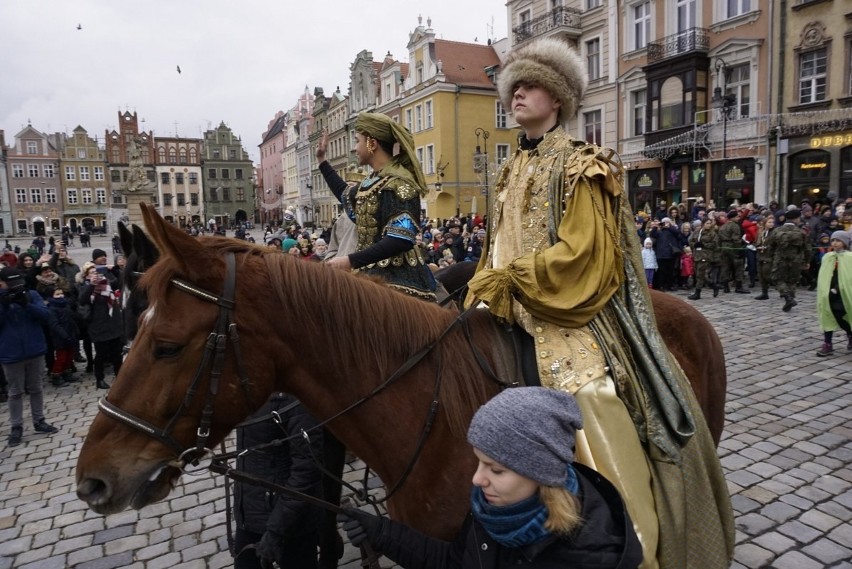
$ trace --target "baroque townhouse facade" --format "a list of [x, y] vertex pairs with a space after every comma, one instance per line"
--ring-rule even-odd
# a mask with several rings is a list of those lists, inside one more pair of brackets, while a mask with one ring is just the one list
[[[438, 39], [428, 18], [425, 27], [422, 22], [409, 34], [408, 74], [403, 76], [402, 91], [395, 101], [383, 101], [380, 110], [390, 115], [399, 114], [399, 121], [413, 133], [416, 156], [423, 169], [429, 191], [422, 201], [422, 208], [430, 218], [444, 218], [475, 213], [484, 214], [491, 196], [490, 191], [500, 165], [516, 149], [518, 132], [508, 120], [508, 115], [497, 96], [494, 73], [500, 63], [498, 51], [506, 46], [482, 45]], [[380, 84], [386, 86], [396, 79], [396, 74], [382, 71]]]
[[852, 4], [838, 0], [785, 0], [775, 4], [773, 41], [779, 54], [773, 66], [778, 91], [773, 95], [773, 102], [778, 114], [774, 116], [769, 136], [772, 145], [774, 170], [777, 174], [772, 183], [773, 195], [782, 203], [800, 203], [802, 199], [816, 200], [843, 199], [852, 196]]
[[153, 132], [140, 131], [137, 112], [118, 111], [118, 129], [109, 130], [105, 131], [106, 156], [109, 174], [109, 193], [110, 207], [108, 213], [108, 226], [114, 233], [118, 221], [128, 222], [127, 199], [127, 185], [129, 169], [131, 143], [135, 141], [149, 183], [152, 189], [156, 186], [156, 175], [154, 161], [155, 155]]
[[172, 137], [155, 137], [155, 166], [157, 185], [156, 201], [158, 211], [165, 220], [182, 228], [201, 225], [206, 222], [203, 221], [201, 151], [202, 139]]
[[77, 126], [71, 136], [66, 138], [60, 153], [59, 175], [61, 176], [62, 194], [65, 198], [65, 206], [62, 213], [63, 223], [76, 233], [79, 227], [88, 232], [101, 232], [114, 231], [118, 228], [109, 226], [110, 199], [106, 177], [107, 167], [105, 152], [96, 139], [92, 138], [82, 126]]
[[709, 205], [725, 209], [734, 204], [768, 201], [770, 180], [768, 132], [770, 124], [771, 68], [770, 13], [756, 1], [645, 0], [619, 2], [619, 18], [624, 23], [617, 39], [619, 53], [620, 153], [626, 169], [625, 183], [633, 210], [655, 210], [658, 206], [704, 199]]
[[60, 232], [63, 219], [62, 213], [65, 206], [59, 172], [59, 154], [65, 134], [57, 133], [48, 136], [29, 125], [14, 136], [14, 145], [7, 150], [7, 170], [12, 222], [14, 235], [43, 235]]
[[277, 225], [281, 223], [281, 215], [283, 211], [283, 187], [282, 154], [287, 143], [286, 124], [290, 117], [282, 111], [278, 111], [274, 117], [269, 123], [266, 132], [261, 136], [262, 140], [259, 146], [260, 156], [260, 162], [257, 179], [260, 215], [259, 220], [262, 225]]
[[217, 128], [206, 131], [203, 136], [202, 159], [203, 174], [201, 186], [202, 218], [206, 223], [229, 228], [230, 224], [242, 224], [255, 219], [254, 203], [255, 203], [252, 163], [239, 137], [222, 121]]
[[[326, 96], [318, 88], [314, 106], [314, 122], [310, 138], [311, 148], [314, 150], [324, 128], [328, 133], [327, 160], [339, 175], [345, 179], [347, 167], [354, 162], [350, 155], [354, 145], [346, 126], [348, 115], [348, 98], [342, 94], [339, 87], [330, 96]], [[340, 203], [329, 189], [318, 169], [318, 164], [314, 163], [311, 175], [318, 227], [330, 227], [341, 211]]]
[[280, 158], [283, 183], [282, 208], [290, 208], [301, 226], [313, 225], [316, 216], [312, 202], [312, 192], [311, 173], [312, 165], [315, 160], [312, 155], [309, 138], [312, 130], [315, 95], [311, 93], [307, 84], [296, 103], [286, 114], [284, 129], [286, 142]]

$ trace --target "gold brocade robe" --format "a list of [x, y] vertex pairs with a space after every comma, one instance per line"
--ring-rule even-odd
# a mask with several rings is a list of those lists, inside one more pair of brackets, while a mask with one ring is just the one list
[[[733, 551], [733, 522], [729, 497], [713, 443], [685, 377], [664, 349], [651, 314], [647, 290], [636, 286], [635, 273], [639, 253], [632, 224], [623, 222], [621, 168], [597, 147], [573, 140], [560, 129], [548, 133], [534, 151], [518, 150], [498, 177], [489, 222], [489, 235], [476, 276], [471, 281], [469, 302], [484, 301], [495, 316], [519, 323], [534, 339], [541, 384], [574, 393], [584, 415], [584, 427], [577, 439], [577, 460], [597, 469], [620, 489], [647, 557], [642, 566], [668, 569], [728, 567]], [[644, 332], [646, 345], [630, 348]], [[638, 317], [629, 315], [631, 310], [644, 313]]]

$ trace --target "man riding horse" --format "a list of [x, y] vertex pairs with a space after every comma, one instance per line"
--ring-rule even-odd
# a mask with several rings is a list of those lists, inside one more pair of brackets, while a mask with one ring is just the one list
[[623, 189], [623, 169], [614, 153], [569, 136], [562, 126], [577, 114], [587, 82], [583, 60], [562, 41], [545, 38], [509, 54], [498, 77], [499, 96], [523, 130], [518, 149], [502, 168], [495, 187], [486, 241], [476, 276], [471, 280], [468, 305], [484, 302], [493, 315], [524, 330], [542, 385], [574, 393], [582, 409], [586, 427], [577, 434], [577, 460], [598, 470], [620, 489], [643, 546], [645, 567], [729, 567], [735, 538], [730, 500], [714, 445], [683, 373], [662, 342], [655, 323]]

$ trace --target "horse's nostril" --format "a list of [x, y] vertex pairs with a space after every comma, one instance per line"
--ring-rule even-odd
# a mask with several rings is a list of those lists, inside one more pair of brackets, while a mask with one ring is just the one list
[[108, 488], [106, 483], [99, 479], [87, 478], [78, 483], [77, 492], [78, 497], [91, 505], [92, 504], [100, 503], [108, 497]]

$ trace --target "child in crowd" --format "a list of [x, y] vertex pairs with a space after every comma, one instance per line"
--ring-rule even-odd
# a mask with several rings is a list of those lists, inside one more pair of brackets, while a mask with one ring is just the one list
[[644, 246], [642, 250], [642, 260], [646, 278], [649, 288], [653, 288], [654, 276], [657, 269], [658, 269], [658, 265], [655, 252], [653, 248], [653, 240], [648, 236], [644, 241]]
[[69, 306], [64, 291], [61, 287], [51, 287], [44, 288], [43, 296], [46, 300], [49, 313], [49, 327], [54, 353], [54, 359], [50, 372], [51, 382], [54, 386], [58, 387], [76, 380], [72, 375], [73, 371], [73, 362], [79, 339], [79, 335], [73, 312]]
[[694, 284], [694, 260], [691, 247], [686, 246], [683, 250], [680, 261], [680, 283], [683, 288], [691, 288]]
[[820, 350], [815, 353], [819, 356], [827, 356], [833, 354], [833, 332], [841, 328], [847, 334], [847, 350], [852, 351], [852, 252], [850, 252], [850, 233], [845, 231], [836, 231], [831, 234], [830, 241], [832, 250], [824, 255], [818, 278], [817, 295], [817, 312], [821, 328], [824, 332], [824, 342]]

